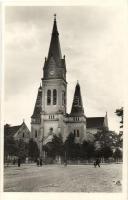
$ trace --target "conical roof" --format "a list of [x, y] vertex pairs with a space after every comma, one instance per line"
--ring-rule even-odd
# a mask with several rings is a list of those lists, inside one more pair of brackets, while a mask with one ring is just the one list
[[54, 15], [54, 20], [52, 32], [51, 40], [48, 53], [48, 57], [46, 58], [45, 59], [44, 66], [43, 71], [44, 69], [44, 79], [51, 79], [62, 78], [66, 80], [66, 68], [65, 55], [62, 59], [61, 49], [60, 45], [58, 29], [57, 28], [56, 15]]
[[59, 34], [57, 29], [57, 25], [56, 18], [54, 18], [54, 22], [53, 27], [51, 40], [48, 54], [48, 60], [52, 55], [53, 57], [57, 63], [59, 66], [60, 64], [60, 59], [62, 59], [61, 48], [60, 49]]
[[84, 110], [82, 100], [80, 86], [78, 82], [77, 82], [76, 86], [73, 100], [72, 107], [70, 115], [73, 116], [79, 116], [84, 115]]
[[40, 119], [41, 112], [41, 108], [42, 96], [42, 88], [40, 84], [40, 87], [39, 87], [36, 101], [33, 113], [34, 114], [30, 117], [33, 118], [39, 118]]

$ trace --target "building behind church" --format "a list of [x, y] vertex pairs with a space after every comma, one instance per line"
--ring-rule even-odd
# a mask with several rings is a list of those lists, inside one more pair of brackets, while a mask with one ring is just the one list
[[71, 111], [70, 113], [67, 113], [67, 83], [66, 76], [67, 72], [65, 56], [62, 56], [60, 44], [59, 39], [59, 35], [57, 27], [56, 16], [54, 20], [52, 33], [50, 45], [47, 58], [46, 56], [45, 58], [43, 70], [42, 84], [38, 87], [37, 97], [33, 113], [31, 117], [31, 137], [36, 141], [41, 149], [42, 140], [44, 144], [52, 140], [54, 134], [58, 135], [61, 134], [64, 142], [67, 137], [71, 132], [74, 134], [76, 143], [81, 143], [85, 140], [87, 140], [96, 133], [98, 129], [104, 127], [108, 127], [107, 113], [102, 117], [87, 117], [83, 106], [81, 90], [79, 82], [77, 81], [74, 94]]

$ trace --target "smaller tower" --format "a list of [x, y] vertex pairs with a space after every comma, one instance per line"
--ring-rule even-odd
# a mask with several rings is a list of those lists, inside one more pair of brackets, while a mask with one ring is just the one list
[[80, 116], [83, 116], [84, 114], [84, 110], [82, 100], [80, 86], [78, 82], [78, 80], [76, 86], [75, 90], [74, 97], [72, 105], [71, 114], [69, 115], [74, 116], [78, 116], [76, 117]]
[[68, 128], [68, 132], [70, 133], [72, 132], [74, 134], [75, 138], [75, 142], [78, 143], [83, 143], [81, 142], [85, 139], [86, 131], [86, 118], [84, 114], [84, 110], [83, 106], [81, 93], [80, 86], [78, 82], [78, 80], [75, 88], [75, 89], [73, 101], [72, 106], [71, 112], [68, 118], [68, 122], [67, 124]]
[[40, 135], [41, 117], [42, 105], [42, 86], [40, 85], [38, 89], [37, 97], [33, 113], [31, 117], [31, 126], [32, 138], [36, 140], [37, 141], [39, 139]]

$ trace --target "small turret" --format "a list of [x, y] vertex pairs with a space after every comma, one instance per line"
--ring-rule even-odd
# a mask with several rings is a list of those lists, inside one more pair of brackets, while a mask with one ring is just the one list
[[77, 82], [74, 95], [72, 106], [71, 113], [70, 115], [73, 116], [80, 116], [84, 115], [84, 110], [82, 100], [80, 86], [78, 80]]

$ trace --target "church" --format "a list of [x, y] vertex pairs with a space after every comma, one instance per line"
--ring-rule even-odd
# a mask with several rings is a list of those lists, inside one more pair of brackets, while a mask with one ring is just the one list
[[52, 140], [54, 134], [58, 135], [61, 134], [64, 142], [70, 133], [74, 134], [76, 143], [82, 143], [83, 140], [87, 140], [96, 133], [98, 129], [104, 127], [108, 127], [107, 113], [102, 117], [87, 117], [84, 112], [84, 108], [83, 106], [81, 90], [79, 82], [77, 81], [75, 89], [74, 94], [71, 111], [70, 113], [67, 113], [67, 84], [66, 75], [67, 71], [66, 66], [65, 56], [62, 56], [60, 43], [59, 38], [59, 34], [57, 26], [56, 15], [54, 15], [54, 19], [52, 33], [51, 38], [48, 55], [45, 59], [44, 64], [43, 71], [42, 84], [38, 87], [37, 97], [33, 113], [31, 117], [31, 136], [37, 143], [40, 148], [43, 142], [44, 146], [46, 144]]

